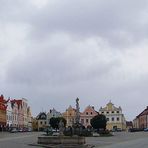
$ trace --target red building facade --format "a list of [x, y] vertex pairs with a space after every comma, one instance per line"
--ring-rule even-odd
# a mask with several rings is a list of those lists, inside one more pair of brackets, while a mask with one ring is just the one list
[[9, 100], [4, 99], [4, 97], [2, 94], [0, 97], [0, 131], [4, 130], [6, 128], [6, 124], [7, 120], [6, 117], [7, 103]]

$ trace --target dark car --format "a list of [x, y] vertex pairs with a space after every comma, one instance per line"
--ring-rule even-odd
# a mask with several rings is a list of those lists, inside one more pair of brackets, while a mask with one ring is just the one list
[[15, 133], [19, 131], [15, 128], [14, 128], [10, 130], [11, 133]]
[[145, 128], [144, 131], [147, 132], [148, 132], [148, 128]]

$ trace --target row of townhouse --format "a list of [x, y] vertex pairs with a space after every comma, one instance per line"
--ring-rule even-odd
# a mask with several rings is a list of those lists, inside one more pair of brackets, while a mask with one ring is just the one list
[[133, 127], [136, 128], [142, 129], [147, 128], [148, 128], [148, 106], [137, 116], [136, 117], [133, 121]]
[[[91, 122], [90, 124], [92, 118], [98, 114], [102, 114], [106, 116], [107, 122], [107, 127], [105, 127], [109, 130], [115, 130], [117, 129], [126, 130], [126, 121], [123, 113], [122, 112], [122, 108], [120, 107], [115, 107], [113, 103], [110, 101], [103, 109], [102, 107], [98, 110], [100, 111], [96, 111], [93, 106], [90, 106], [90, 105], [86, 107], [84, 111], [80, 113], [80, 123], [86, 127], [87, 127], [91, 126]], [[66, 112], [63, 113], [63, 117], [67, 120], [67, 126], [71, 126], [75, 121], [75, 118], [76, 114], [75, 109], [70, 106], [69, 107], [66, 111]]]
[[[99, 114], [103, 114], [106, 116], [107, 120], [107, 129], [109, 130], [118, 129], [125, 130], [126, 128], [126, 121], [123, 113], [121, 107], [115, 107], [113, 103], [111, 101], [105, 106], [107, 107], [102, 108], [102, 107], [98, 110], [100, 111], [96, 111], [94, 107], [89, 105], [89, 106], [86, 107], [83, 112], [80, 112], [80, 122], [83, 126], [87, 127], [91, 126], [91, 119], [95, 116]], [[39, 130], [44, 128], [45, 127], [50, 125], [50, 118], [53, 117], [63, 117], [66, 119], [67, 123], [67, 127], [73, 125], [74, 122], [75, 124], [76, 114], [76, 109], [74, 108], [70, 105], [66, 110], [64, 113], [57, 112], [55, 109], [50, 110], [47, 114], [44, 112], [39, 113], [39, 115], [35, 118], [34, 123], [35, 121], [34, 125], [36, 125], [36, 129], [38, 129]]]
[[44, 112], [40, 112], [37, 116], [38, 117], [33, 118], [32, 125], [33, 130], [36, 131], [43, 131], [45, 127], [46, 128], [48, 126], [50, 126], [50, 120], [52, 117], [56, 117], [54, 118], [58, 117], [62, 117], [62, 114], [61, 113], [57, 111], [53, 108], [54, 109], [50, 109], [48, 113]]
[[30, 128], [32, 127], [32, 123], [31, 110], [29, 106], [28, 107], [28, 103], [27, 99], [24, 98], [20, 99], [5, 99], [3, 95], [1, 95], [0, 98], [0, 131], [5, 130], [7, 130], [11, 128]]

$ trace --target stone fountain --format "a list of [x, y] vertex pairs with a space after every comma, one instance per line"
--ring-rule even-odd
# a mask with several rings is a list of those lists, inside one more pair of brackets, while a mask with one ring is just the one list
[[86, 147], [85, 142], [85, 137], [80, 136], [81, 132], [82, 126], [79, 121], [80, 121], [80, 113], [79, 109], [80, 111], [79, 102], [79, 98], [77, 98], [76, 101], [76, 114], [75, 123], [73, 125], [71, 130], [72, 134], [71, 136], [66, 136], [64, 135], [64, 131], [65, 129], [64, 124], [61, 119], [59, 126], [59, 135], [57, 136], [39, 136], [38, 139], [38, 144], [43, 145], [47, 145], [45, 146], [49, 145], [51, 147], [53, 146], [55, 148], [55, 147], [60, 148], [82, 148]]

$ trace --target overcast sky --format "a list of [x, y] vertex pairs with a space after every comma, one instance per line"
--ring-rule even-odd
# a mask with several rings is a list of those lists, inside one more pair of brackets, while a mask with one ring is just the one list
[[116, 107], [121, 106], [127, 120], [133, 120], [148, 104], [148, 0], [57, 0], [0, 0], [0, 93], [7, 97], [16, 98], [14, 99], [26, 98], [31, 107], [33, 116], [35, 116], [41, 111], [48, 111], [53, 107], [60, 112], [64, 112], [69, 105], [75, 106], [75, 98], [80, 97], [80, 110], [83, 111], [86, 106], [91, 105], [98, 111], [101, 106], [103, 107], [111, 100]]

